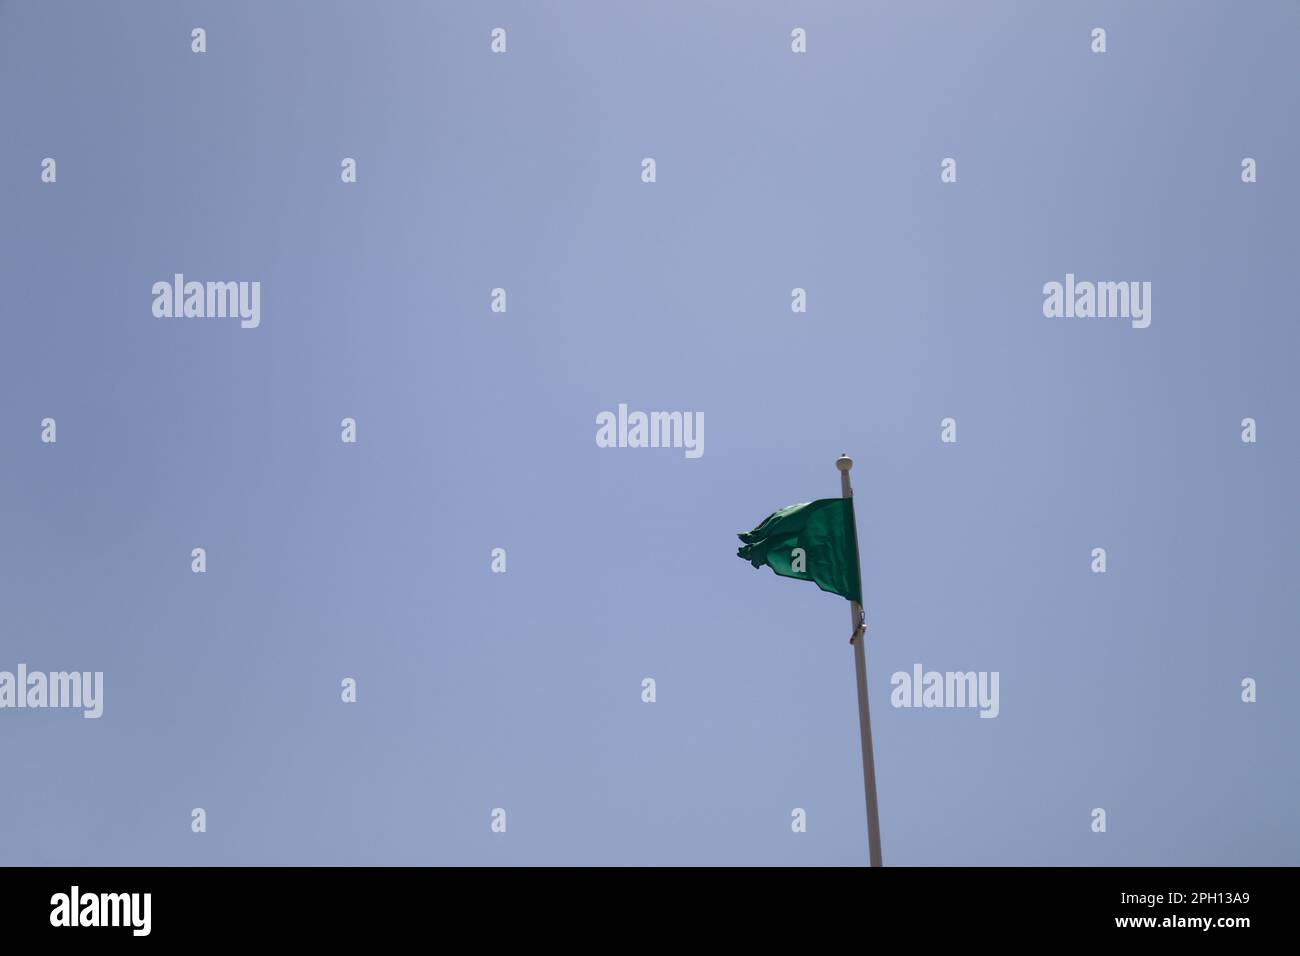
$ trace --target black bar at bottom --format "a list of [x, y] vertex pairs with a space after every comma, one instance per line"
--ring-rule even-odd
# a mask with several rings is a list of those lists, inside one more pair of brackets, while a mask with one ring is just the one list
[[412, 936], [449, 945], [464, 931], [483, 944], [514, 938], [535, 944], [591, 939], [677, 946], [719, 933], [733, 945], [739, 936], [765, 943], [851, 933], [867, 948], [893, 938], [969, 941], [1096, 938], [1180, 944], [1195, 938], [1225, 943], [1286, 932], [1292, 914], [1284, 911], [1297, 872], [1292, 868], [932, 868], [834, 869], [232, 868], [0, 868], [0, 921], [6, 942], [37, 937], [48, 944], [71, 940], [80, 944], [151, 939], [172, 943], [259, 942], [281, 938], [330, 944], [401, 941]]

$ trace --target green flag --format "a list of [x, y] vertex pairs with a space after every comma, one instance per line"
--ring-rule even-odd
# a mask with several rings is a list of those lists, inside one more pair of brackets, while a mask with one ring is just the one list
[[824, 590], [861, 604], [860, 572], [852, 497], [824, 499], [788, 506], [767, 517], [752, 531], [737, 535], [745, 545], [736, 553], [757, 568], [767, 564], [777, 575], [812, 581]]

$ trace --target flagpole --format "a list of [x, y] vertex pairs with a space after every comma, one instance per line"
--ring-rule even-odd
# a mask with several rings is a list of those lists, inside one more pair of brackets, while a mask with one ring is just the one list
[[[874, 867], [882, 866], [882, 861], [874, 761], [870, 720], [865, 654], [865, 626], [863, 610], [859, 602], [851, 602], [853, 635], [850, 640], [854, 647], [864, 784], [868, 827], [870, 865]], [[849, 475], [854, 461], [845, 454], [837, 459], [836, 466], [840, 473], [842, 498], [853, 498]], [[854, 516], [853, 531], [853, 544], [855, 555], [859, 558], [856, 527], [856, 516]], [[859, 565], [859, 592], [861, 592], [861, 574]]]

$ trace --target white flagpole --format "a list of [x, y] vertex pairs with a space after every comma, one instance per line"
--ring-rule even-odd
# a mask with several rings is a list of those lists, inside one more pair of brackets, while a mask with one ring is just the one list
[[[875, 774], [868, 695], [865, 653], [865, 624], [863, 610], [859, 603], [851, 602], [853, 634], [850, 640], [854, 647], [864, 784], [868, 826], [870, 866], [881, 867], [882, 861]], [[854, 461], [845, 454], [837, 459], [836, 466], [840, 473], [842, 497], [851, 499], [853, 495], [849, 475]], [[856, 518], [854, 516], [854, 546], [857, 550]], [[859, 568], [859, 592], [861, 589], [861, 574]]]

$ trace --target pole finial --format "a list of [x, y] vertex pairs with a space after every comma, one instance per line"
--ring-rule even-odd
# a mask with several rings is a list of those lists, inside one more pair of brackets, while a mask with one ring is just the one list
[[842, 472], [847, 472], [853, 467], [853, 459], [846, 454], [842, 454], [836, 461], [836, 468]]

